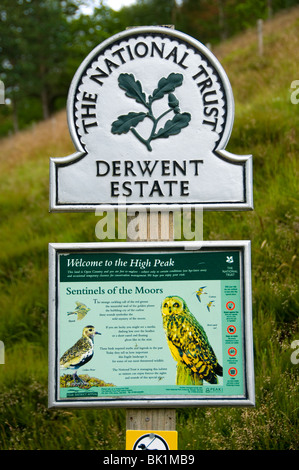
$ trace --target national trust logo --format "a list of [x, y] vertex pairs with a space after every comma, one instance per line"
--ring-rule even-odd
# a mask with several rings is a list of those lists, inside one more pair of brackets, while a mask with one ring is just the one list
[[[166, 37], [165, 33], [151, 32], [141, 34], [133, 30], [128, 36], [119, 41], [114, 41], [96, 54], [96, 49], [87, 64], [80, 73], [74, 101], [74, 122], [77, 136], [81, 144], [88, 149], [95, 134], [100, 133], [102, 137], [109, 133], [112, 124], [112, 134], [121, 134], [134, 130], [139, 123], [143, 122], [144, 134], [148, 130], [149, 140], [168, 137], [179, 133], [182, 128], [187, 126], [193, 117], [193, 130], [190, 124], [190, 138], [194, 135], [202, 132], [204, 138], [207, 132], [212, 133], [215, 146], [226, 132], [225, 140], [227, 140], [231, 124], [232, 116], [227, 116], [227, 102], [231, 97], [230, 87], [225, 86], [225, 77], [220, 75], [210, 59], [202, 52], [181, 38]], [[135, 145], [134, 131], [130, 139], [122, 138], [121, 143], [128, 146], [128, 150]], [[128, 102], [124, 97], [124, 92], [127, 97], [131, 98], [130, 113], [127, 113]], [[172, 115], [162, 120], [165, 114], [172, 111]], [[116, 122], [114, 116], [120, 116]], [[159, 119], [160, 128], [156, 128]], [[184, 112], [179, 111], [182, 105]], [[147, 149], [151, 150], [147, 144]]]

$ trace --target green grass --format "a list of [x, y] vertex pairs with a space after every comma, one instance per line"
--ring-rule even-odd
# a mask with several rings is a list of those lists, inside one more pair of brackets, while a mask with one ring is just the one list
[[[271, 450], [298, 449], [298, 365], [291, 362], [291, 342], [299, 338], [298, 325], [298, 172], [297, 165], [299, 146], [299, 105], [291, 105], [289, 87], [296, 77], [297, 50], [294, 43], [299, 27], [299, 13], [297, 9], [289, 17], [289, 29], [277, 27], [277, 22], [267, 24], [264, 58], [257, 58], [255, 42], [240, 37], [229, 43], [227, 54], [218, 56], [223, 63], [231, 81], [236, 101], [236, 120], [227, 150], [237, 154], [253, 153], [254, 169], [254, 212], [213, 212], [204, 214], [204, 240], [250, 239], [252, 243], [252, 270], [254, 349], [256, 388], [256, 408], [202, 408], [177, 410], [177, 426], [180, 450], [234, 449]], [[96, 218], [94, 214], [53, 214], [48, 212], [48, 175], [49, 157], [67, 155], [72, 152], [64, 117], [59, 115], [57, 120], [60, 136], [47, 134], [43, 125], [38, 125], [33, 133], [27, 132], [3, 142], [4, 153], [0, 156], [1, 247], [0, 252], [0, 339], [5, 343], [5, 364], [0, 366], [0, 450], [25, 449], [125, 449], [125, 409], [79, 410], [49, 410], [47, 406], [48, 288], [48, 242], [96, 242], [95, 232]], [[24, 139], [27, 145], [17, 144]]]

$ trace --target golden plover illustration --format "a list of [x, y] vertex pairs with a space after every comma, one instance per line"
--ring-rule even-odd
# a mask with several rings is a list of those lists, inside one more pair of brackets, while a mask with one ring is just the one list
[[94, 352], [94, 338], [96, 334], [100, 335], [101, 333], [96, 332], [95, 327], [90, 325], [83, 328], [82, 337], [70, 348], [63, 354], [60, 360], [60, 369], [70, 369], [75, 370], [73, 377], [75, 385], [77, 385], [81, 383], [86, 384], [81, 378], [77, 376], [77, 370], [92, 359]]

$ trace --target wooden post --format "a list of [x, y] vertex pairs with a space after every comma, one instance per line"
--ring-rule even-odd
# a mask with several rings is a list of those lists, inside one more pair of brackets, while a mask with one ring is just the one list
[[149, 409], [145, 408], [143, 409], [127, 409], [126, 416], [126, 426], [127, 430], [150, 430], [173, 431], [176, 429], [176, 409], [170, 409], [160, 408], [162, 409], [151, 408]]
[[[176, 427], [176, 410], [172, 408], [142, 408], [138, 409], [133, 408], [126, 410], [126, 430], [148, 430], [175, 431]], [[139, 227], [139, 231], [144, 234], [147, 234], [147, 241], [156, 241], [158, 240], [169, 241], [173, 240], [173, 235], [174, 231], [173, 224], [173, 213], [171, 212], [160, 213], [151, 211], [140, 215], [139, 223], [144, 223], [147, 227]], [[132, 217], [127, 217], [127, 226], [132, 221]], [[127, 241], [133, 241], [127, 235]], [[168, 231], [169, 235], [167, 238], [167, 232]]]

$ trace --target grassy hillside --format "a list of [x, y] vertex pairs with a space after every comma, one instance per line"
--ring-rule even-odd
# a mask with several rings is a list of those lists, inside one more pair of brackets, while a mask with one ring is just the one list
[[[253, 314], [256, 386], [256, 407], [252, 409], [240, 408], [212, 408], [184, 409], [176, 411], [180, 450], [233, 449], [298, 449], [298, 365], [291, 362], [292, 342], [299, 339], [298, 322], [298, 184], [297, 157], [299, 150], [299, 106], [290, 102], [290, 83], [298, 78], [299, 8], [273, 19], [265, 25], [264, 56], [258, 57], [255, 31], [251, 31], [222, 45], [213, 51], [225, 68], [232, 85], [236, 104], [236, 117], [232, 136], [227, 149], [236, 154], [254, 154], [254, 212], [210, 213], [204, 215], [204, 239], [211, 240], [252, 239]], [[1, 290], [0, 303], [0, 339], [5, 343], [5, 365], [0, 364], [0, 449], [125, 449], [125, 410], [47, 410], [48, 275], [47, 246], [49, 242], [75, 242], [96, 241], [94, 230], [97, 219], [93, 214], [48, 214], [48, 172], [50, 156], [66, 156], [74, 151], [68, 132], [65, 113], [61, 112], [51, 119], [15, 136], [0, 141], [0, 194], [1, 226], [0, 275]]]

